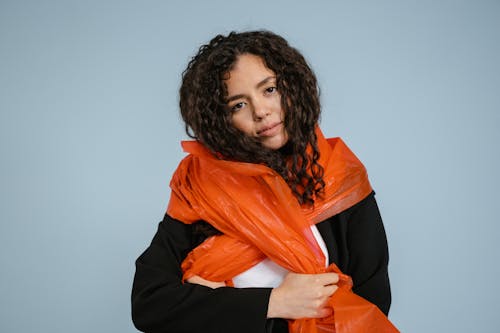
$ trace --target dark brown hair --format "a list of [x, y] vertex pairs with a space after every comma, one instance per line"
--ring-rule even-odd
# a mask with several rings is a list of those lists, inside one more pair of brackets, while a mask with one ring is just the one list
[[[321, 192], [324, 186], [322, 166], [318, 163], [319, 155], [315, 130], [320, 114], [319, 91], [315, 75], [299, 51], [289, 45], [285, 39], [269, 31], [252, 31], [243, 33], [231, 32], [228, 36], [218, 35], [205, 45], [201, 46], [197, 54], [192, 58], [183, 74], [180, 92], [180, 110], [189, 136], [199, 141], [220, 158], [245, 162], [265, 164], [280, 174], [290, 186], [300, 203], [313, 203], [315, 195]], [[262, 58], [266, 66], [276, 74], [277, 86], [285, 116], [284, 122], [288, 137], [288, 141], [284, 148], [277, 151], [265, 147], [256, 139], [246, 135], [231, 124], [231, 112], [226, 105], [227, 91], [224, 80], [241, 54], [252, 54]]]

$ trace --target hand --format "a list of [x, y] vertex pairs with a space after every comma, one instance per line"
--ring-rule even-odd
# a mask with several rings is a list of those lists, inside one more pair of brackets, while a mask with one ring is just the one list
[[288, 273], [281, 284], [271, 292], [268, 309], [268, 318], [284, 318], [288, 319], [311, 318], [322, 318], [332, 314], [332, 309], [326, 307], [327, 299], [339, 288], [336, 284], [339, 280], [338, 274], [333, 273], [313, 274], [306, 274]]
[[204, 279], [197, 275], [196, 275], [189, 278], [186, 281], [190, 283], [202, 285], [214, 289], [221, 287], [225, 287], [227, 285], [223, 282], [215, 282]]

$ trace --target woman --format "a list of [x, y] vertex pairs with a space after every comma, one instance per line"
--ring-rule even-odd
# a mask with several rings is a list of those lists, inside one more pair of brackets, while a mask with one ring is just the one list
[[180, 107], [187, 133], [197, 141], [183, 143], [184, 150], [190, 153], [180, 164], [171, 181], [172, 193], [167, 211], [149, 248], [137, 259], [132, 298], [132, 314], [135, 326], [145, 332], [324, 332], [397, 331], [381, 312], [388, 313], [390, 304], [387, 243], [380, 215], [364, 167], [339, 139], [325, 140], [318, 126], [320, 111], [319, 94], [315, 76], [300, 53], [279, 36], [265, 30], [218, 36], [202, 47], [185, 70], [180, 91]]

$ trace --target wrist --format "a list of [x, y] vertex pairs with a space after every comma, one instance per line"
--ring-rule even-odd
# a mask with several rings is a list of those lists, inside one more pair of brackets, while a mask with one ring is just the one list
[[281, 296], [281, 292], [280, 294], [279, 288], [273, 288], [270, 294], [268, 306], [267, 318], [281, 318], [284, 316], [281, 316], [279, 311], [281, 308], [280, 304]]

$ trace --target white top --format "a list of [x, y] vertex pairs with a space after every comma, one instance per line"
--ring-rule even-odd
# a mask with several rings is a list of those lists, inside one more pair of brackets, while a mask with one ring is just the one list
[[[267, 258], [262, 261], [261, 262], [233, 278], [233, 283], [236, 288], [257, 287], [267, 287], [274, 288], [280, 285], [288, 271], [284, 268], [275, 263], [268, 258]], [[316, 226], [312, 224], [311, 229], [325, 257], [325, 267], [328, 266], [328, 252], [324, 241]]]

